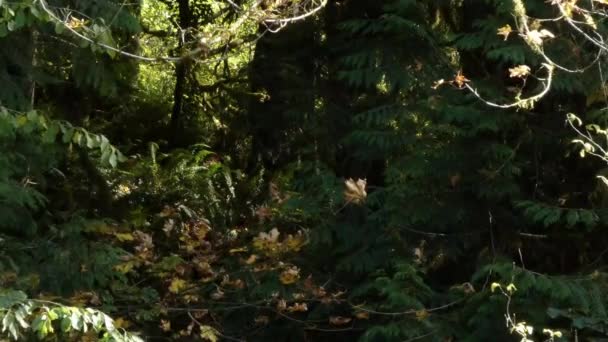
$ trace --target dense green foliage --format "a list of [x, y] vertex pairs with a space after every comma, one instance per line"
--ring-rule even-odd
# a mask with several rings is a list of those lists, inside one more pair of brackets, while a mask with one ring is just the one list
[[[0, 313], [3, 338], [10, 340], [195, 341], [454, 341], [603, 340], [608, 336], [608, 285], [607, 260], [608, 194], [605, 164], [608, 156], [601, 148], [608, 121], [603, 49], [579, 36], [605, 37], [606, 1], [595, 0], [577, 8], [577, 1], [417, 0], [241, 1], [194, 0], [90, 1], [0, 1]], [[578, 32], [561, 19], [572, 17], [587, 26]], [[588, 126], [589, 135], [577, 130], [579, 120], [600, 126]]]

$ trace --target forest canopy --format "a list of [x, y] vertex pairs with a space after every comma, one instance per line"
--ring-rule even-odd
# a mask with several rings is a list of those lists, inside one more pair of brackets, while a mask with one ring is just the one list
[[0, 0], [0, 341], [472, 341], [605, 341], [608, 337], [608, 234], [608, 86], [608, 1], [602, 0], [123, 0]]

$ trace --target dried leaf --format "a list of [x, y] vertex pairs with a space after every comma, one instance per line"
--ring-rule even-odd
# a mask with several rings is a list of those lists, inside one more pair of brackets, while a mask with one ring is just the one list
[[352, 320], [352, 318], [339, 316], [332, 316], [329, 318], [329, 322], [330, 324], [338, 326], [347, 324], [351, 322]]
[[218, 289], [210, 295], [213, 300], [219, 300], [223, 298], [224, 298], [224, 292], [219, 289]]
[[249, 265], [250, 265], [256, 262], [256, 261], [258, 257], [257, 255], [253, 254], [252, 255], [251, 254], [247, 260], [245, 260], [245, 263]]
[[284, 311], [287, 307], [287, 304], [285, 300], [283, 299], [282, 299], [278, 301], [276, 309], [280, 312]]
[[294, 303], [293, 305], [287, 308], [287, 311], [292, 313], [295, 312], [304, 312], [308, 311], [308, 308], [306, 303]]
[[364, 202], [367, 196], [366, 189], [365, 191], [366, 185], [366, 180], [359, 179], [355, 182], [351, 177], [345, 181], [345, 185], [344, 196], [346, 202], [352, 202], [358, 204]]
[[518, 65], [518, 66], [511, 68], [509, 68], [510, 76], [512, 78], [524, 78], [528, 75], [530, 74], [531, 69], [529, 66], [525, 65]]
[[299, 272], [299, 268], [298, 268], [294, 266], [289, 268], [281, 273], [279, 278], [282, 284], [287, 285], [295, 283], [300, 277]]
[[257, 325], [266, 325], [268, 324], [270, 320], [268, 316], [262, 315], [263, 316], [259, 316], [254, 319], [254, 323]]
[[114, 235], [118, 240], [122, 242], [127, 241], [133, 241], [134, 239], [133, 235], [129, 233], [114, 233]]
[[160, 326], [161, 330], [165, 332], [169, 332], [171, 329], [171, 322], [167, 320], [162, 319], [159, 326]]
[[453, 81], [453, 85], [454, 84], [459, 88], [463, 88], [466, 83], [470, 82], [470, 80], [466, 78], [462, 72], [462, 70], [459, 70]]
[[368, 320], [370, 316], [369, 312], [365, 311], [359, 311], [355, 313], [355, 317], [360, 320]]

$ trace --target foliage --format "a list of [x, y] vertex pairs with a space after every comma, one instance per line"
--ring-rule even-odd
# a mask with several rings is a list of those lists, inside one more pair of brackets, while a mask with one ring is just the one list
[[606, 2], [473, 0], [424, 2], [411, 0], [367, 1], [151, 1], [124, 3], [103, 0], [95, 2], [0, 1], [0, 224], [0, 311], [3, 337], [16, 340], [40, 340], [309, 341], [481, 341], [599, 339], [606, 336], [606, 253], [607, 197], [605, 92], [603, 42]]

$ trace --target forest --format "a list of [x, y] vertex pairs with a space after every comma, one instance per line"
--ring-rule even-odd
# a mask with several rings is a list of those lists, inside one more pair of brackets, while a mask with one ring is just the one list
[[608, 201], [608, 0], [0, 0], [0, 341], [248, 341], [307, 342], [608, 341]]

